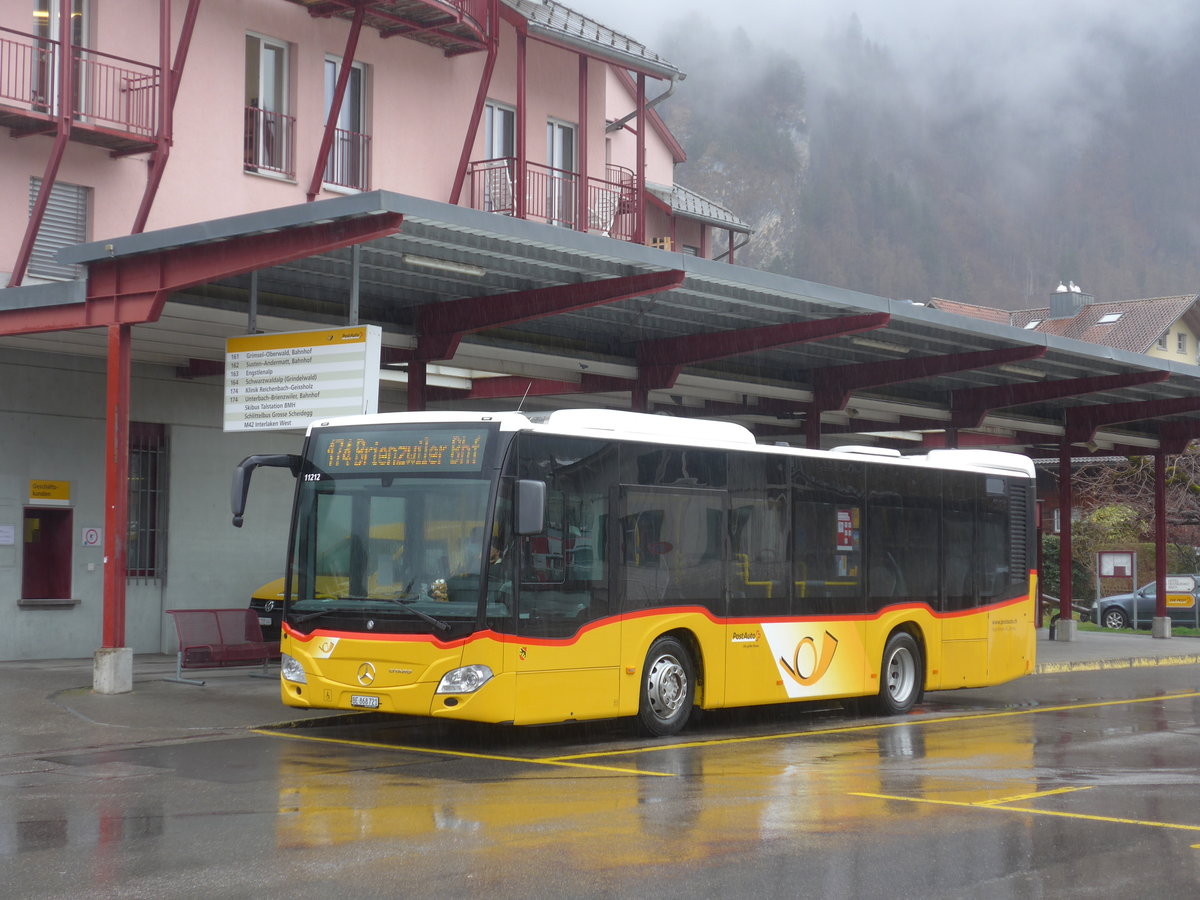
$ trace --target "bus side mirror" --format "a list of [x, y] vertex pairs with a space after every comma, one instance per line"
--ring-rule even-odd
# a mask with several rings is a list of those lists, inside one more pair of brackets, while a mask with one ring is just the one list
[[247, 457], [236, 467], [233, 477], [231, 496], [231, 504], [233, 516], [232, 524], [236, 527], [242, 527], [251, 474], [259, 466], [284, 467], [290, 469], [294, 477], [298, 477], [302, 463], [301, 456], [293, 454], [279, 454], [277, 455], [255, 455]]
[[516, 515], [515, 530], [518, 535], [530, 535], [542, 533], [545, 525], [546, 485], [541, 480], [522, 479], [516, 482]]

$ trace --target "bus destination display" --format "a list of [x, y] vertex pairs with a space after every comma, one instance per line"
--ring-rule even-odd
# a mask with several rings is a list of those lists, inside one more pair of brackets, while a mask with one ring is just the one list
[[344, 472], [365, 473], [407, 470], [422, 472], [481, 471], [488, 433], [486, 429], [439, 429], [407, 428], [402, 430], [373, 429], [368, 432], [341, 431], [314, 434], [313, 462], [328, 473]]

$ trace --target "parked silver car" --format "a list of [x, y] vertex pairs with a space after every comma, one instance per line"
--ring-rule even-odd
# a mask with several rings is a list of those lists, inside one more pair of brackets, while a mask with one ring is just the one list
[[[1152, 581], [1131, 593], [1120, 594], [1100, 598], [1092, 604], [1092, 621], [1108, 628], [1150, 628], [1156, 612], [1156, 582]], [[1200, 574], [1194, 575], [1169, 575], [1167, 586], [1168, 601], [1167, 612], [1175, 626], [1200, 627]], [[1190, 595], [1190, 604], [1183, 599]]]

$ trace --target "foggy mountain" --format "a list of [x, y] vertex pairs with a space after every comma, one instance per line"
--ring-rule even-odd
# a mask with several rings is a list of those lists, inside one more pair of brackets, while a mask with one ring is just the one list
[[750, 246], [737, 255], [742, 264], [890, 297], [924, 300], [934, 296], [1005, 308], [1041, 307], [1060, 280], [1072, 279], [1104, 301], [1200, 291], [1200, 102], [1196, 90], [1200, 59], [1189, 50], [1200, 36], [1200, 8], [1169, 2], [1139, 7], [1141, 14], [1110, 2], [1046, 4], [1059, 14], [1020, 20], [1027, 1], [1008, 5], [1009, 20], [988, 22], [974, 5], [924, 0], [895, 10], [935, 9], [940, 17], [923, 32], [916, 17], [859, 20], [844, 3], [825, 29], [785, 26], [788, 6], [781, 6], [774, 33], [755, 15], [756, 32], [701, 16], [631, 30], [681, 68], [688, 77], [659, 110], [688, 152], [677, 181], [726, 205], [756, 230]]

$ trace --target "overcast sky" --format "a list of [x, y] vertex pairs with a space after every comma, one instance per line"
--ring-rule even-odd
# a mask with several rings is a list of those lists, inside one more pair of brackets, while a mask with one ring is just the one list
[[[1148, 65], [1191, 51], [1200, 9], [1195, 0], [992, 0], [720, 0], [687, 0], [565, 0], [566, 5], [661, 52], [668, 27], [676, 36], [692, 17], [704, 17], [718, 32], [743, 28], [753, 41], [792, 50], [816, 92], [836, 67], [823, 65], [820, 46], [830, 34], [844, 31], [852, 16], [857, 16], [865, 39], [884, 47], [904, 76], [909, 89], [931, 117], [952, 117], [962, 110], [986, 110], [1000, 120], [1011, 120], [1013, 133], [1035, 141], [1048, 134], [1084, 136], [1097, 126], [1094, 112], [1119, 108], [1126, 73], [1113, 66], [1112, 50], [1120, 47], [1122, 60]], [[713, 59], [712, 64], [736, 79], [738, 61]]]

